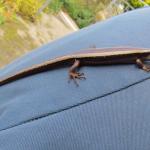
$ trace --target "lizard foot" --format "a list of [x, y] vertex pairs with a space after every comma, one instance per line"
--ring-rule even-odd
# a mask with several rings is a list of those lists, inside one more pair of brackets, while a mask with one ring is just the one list
[[150, 72], [150, 65], [146, 64], [144, 64], [144, 63], [141, 59], [137, 59], [136, 62], [139, 68], [140, 68], [147, 72]]
[[85, 75], [83, 74], [85, 73], [73, 72], [69, 72], [69, 83], [72, 79], [76, 85], [76, 86], [80, 86], [79, 85], [77, 81], [77, 79], [81, 79], [79, 80], [84, 79], [86, 79]]
[[150, 72], [150, 66], [146, 65], [144, 65], [142, 69], [147, 72]]

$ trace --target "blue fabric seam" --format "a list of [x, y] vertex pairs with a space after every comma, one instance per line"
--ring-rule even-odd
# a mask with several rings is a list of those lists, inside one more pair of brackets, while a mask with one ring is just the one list
[[36, 120], [42, 119], [46, 117], [50, 117], [48, 116], [63, 112], [64, 111], [71, 109], [75, 107], [79, 107], [78, 106], [86, 104], [91, 102], [95, 100], [97, 100], [103, 98], [112, 94], [114, 94], [118, 92], [120, 92], [134, 86], [143, 82], [145, 82], [145, 81], [150, 79], [150, 77], [146, 77], [148, 78], [145, 78], [134, 83], [121, 88], [111, 92], [105, 94], [100, 96], [98, 96], [94, 98], [88, 100], [81, 103], [79, 103], [75, 105], [70, 106], [63, 109], [58, 110], [53, 112], [42, 115], [41, 116], [30, 119], [23, 122], [20, 122], [20, 123], [9, 127], [4, 129], [1, 129], [0, 131], [3, 131], [16, 127], [29, 123], [33, 122], [34, 121], [38, 121]]

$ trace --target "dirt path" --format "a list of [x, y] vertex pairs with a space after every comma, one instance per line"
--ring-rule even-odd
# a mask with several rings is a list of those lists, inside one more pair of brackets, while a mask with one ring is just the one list
[[36, 23], [26, 22], [20, 18], [15, 22], [7, 22], [3, 25], [0, 26], [0, 67], [2, 67], [9, 63], [16, 58], [21, 56], [29, 51], [53, 40], [61, 37], [74, 31], [74, 29], [64, 22], [63, 18], [61, 18], [60, 14], [56, 16], [52, 15], [42, 14], [42, 18], [37, 22]]

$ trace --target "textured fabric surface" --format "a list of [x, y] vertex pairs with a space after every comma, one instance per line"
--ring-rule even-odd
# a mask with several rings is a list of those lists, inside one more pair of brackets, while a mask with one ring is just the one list
[[[134, 65], [115, 65], [113, 66], [85, 67], [81, 68], [81, 72], [86, 73], [87, 81], [81, 81], [78, 89], [73, 83], [67, 84], [68, 68], [63, 68], [38, 74], [19, 80], [7, 85], [0, 87], [0, 149], [5, 150], [93, 150], [150, 150], [150, 120], [149, 116], [150, 112], [150, 102], [149, 100], [150, 94], [149, 90], [150, 86], [150, 74], [139, 69]], [[85, 49], [93, 45], [97, 47], [111, 47], [120, 46], [143, 47], [150, 47], [149, 39], [150, 35], [149, 29], [150, 23], [150, 8], [140, 9], [117, 16], [103, 22], [91, 26], [80, 31], [53, 42], [42, 47], [15, 61], [0, 71], [0, 77], [6, 76], [22, 69], [62, 55]]]

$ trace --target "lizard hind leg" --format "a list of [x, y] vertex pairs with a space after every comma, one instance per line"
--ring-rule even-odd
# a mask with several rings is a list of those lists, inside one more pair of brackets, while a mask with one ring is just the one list
[[136, 63], [138, 67], [147, 72], [150, 72], [150, 65], [146, 64], [140, 59], [138, 59], [140, 58], [136, 59]]
[[80, 66], [80, 61], [79, 60], [75, 60], [74, 64], [70, 67], [69, 72], [69, 81], [68, 81], [69, 83], [72, 79], [76, 85], [76, 86], [80, 86], [79, 85], [77, 81], [77, 79], [81, 79], [79, 80], [84, 79], [86, 79], [86, 76], [85, 78], [84, 73], [81, 73], [77, 72], [77, 68], [78, 70]]

